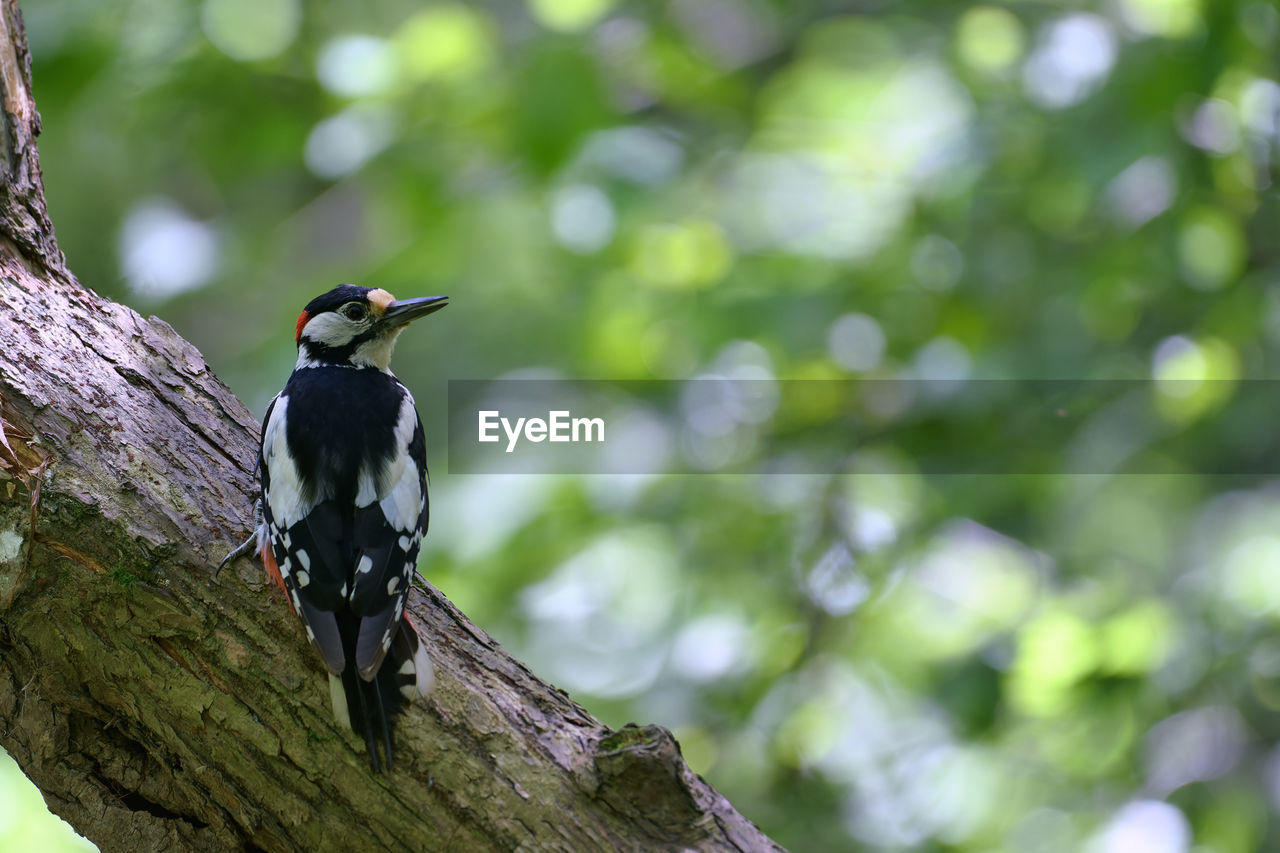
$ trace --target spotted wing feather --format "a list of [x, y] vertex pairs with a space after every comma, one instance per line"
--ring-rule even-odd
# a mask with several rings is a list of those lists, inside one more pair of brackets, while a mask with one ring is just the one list
[[413, 430], [403, 430], [396, 453], [406, 464], [392, 466], [400, 474], [386, 491], [366, 507], [356, 509], [355, 546], [359, 556], [350, 597], [351, 610], [362, 617], [356, 645], [356, 665], [362, 679], [372, 680], [395, 639], [397, 625], [403, 617], [406, 598], [416, 566], [421, 539], [427, 523], [425, 436], [408, 392], [401, 406], [406, 407], [405, 418]]
[[[342, 574], [328, 568], [342, 563], [341, 515], [334, 501], [323, 501], [313, 506], [297, 505], [302, 489], [294, 464], [282, 450], [288, 399], [282, 394], [270, 406], [264, 419], [260, 466], [263, 518], [270, 550], [292, 608], [302, 621], [309, 641], [321, 656], [330, 672], [340, 674], [346, 665], [346, 658], [334, 611], [342, 599], [334, 579]], [[308, 510], [289, 526], [286, 522], [299, 515], [302, 510]]]

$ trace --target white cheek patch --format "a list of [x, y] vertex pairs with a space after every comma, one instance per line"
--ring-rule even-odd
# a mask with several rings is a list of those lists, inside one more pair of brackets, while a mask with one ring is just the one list
[[361, 331], [362, 327], [350, 321], [335, 311], [327, 311], [312, 317], [302, 331], [302, 339], [331, 346], [341, 346], [347, 343]]

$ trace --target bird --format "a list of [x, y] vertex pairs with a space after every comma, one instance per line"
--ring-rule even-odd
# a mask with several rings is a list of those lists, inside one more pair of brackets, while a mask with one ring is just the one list
[[373, 772], [389, 771], [393, 765], [392, 719], [408, 701], [428, 695], [435, 679], [430, 656], [406, 612], [406, 601], [429, 518], [425, 436], [412, 394], [389, 369], [394, 342], [410, 322], [446, 307], [446, 295], [397, 300], [385, 289], [343, 284], [309, 301], [294, 326], [298, 360], [282, 391], [271, 402], [264, 417], [257, 464], [260, 487], [253, 535], [220, 563], [214, 575], [232, 560], [256, 549], [272, 582], [281, 589], [327, 669], [334, 720], [363, 737]]

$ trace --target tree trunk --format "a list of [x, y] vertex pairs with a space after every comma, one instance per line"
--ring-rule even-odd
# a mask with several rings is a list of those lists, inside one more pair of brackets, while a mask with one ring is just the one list
[[46, 214], [34, 138], [40, 125], [30, 94], [29, 58], [16, 2], [0, 0], [0, 66], [5, 124], [0, 191], [0, 614], [0, 743], [40, 787], [50, 807], [104, 850], [261, 848], [267, 850], [698, 849], [778, 849], [685, 764], [671, 735], [659, 727], [606, 728], [562, 692], [540, 681], [429, 586], [415, 591], [411, 609], [438, 668], [436, 691], [399, 721], [396, 770], [384, 777], [370, 772], [361, 743], [331, 720], [324, 672], [284, 601], [245, 560], [215, 580], [209, 570], [249, 528], [258, 424], [244, 406], [213, 376], [200, 354], [163, 322], [99, 298], [69, 275]]

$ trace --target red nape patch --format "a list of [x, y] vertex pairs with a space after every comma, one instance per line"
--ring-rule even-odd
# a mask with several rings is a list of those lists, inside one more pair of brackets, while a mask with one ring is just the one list
[[295, 343], [299, 340], [303, 330], [310, 318], [310, 316], [308, 312], [304, 310], [299, 317], [297, 321], [295, 333]]

